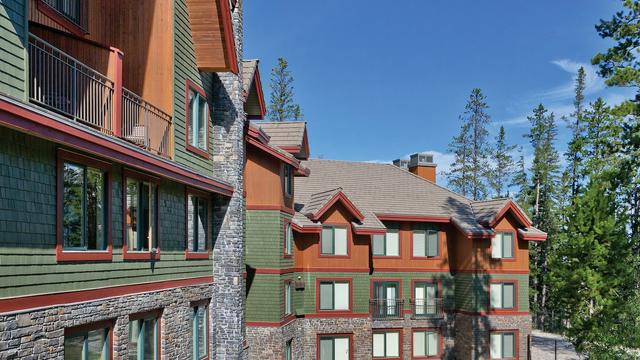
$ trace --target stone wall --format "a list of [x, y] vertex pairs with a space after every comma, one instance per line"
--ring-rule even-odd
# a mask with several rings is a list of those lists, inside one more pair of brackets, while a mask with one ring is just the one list
[[190, 359], [192, 355], [191, 302], [210, 298], [213, 285], [199, 285], [112, 298], [68, 305], [51, 307], [32, 311], [0, 315], [0, 360], [18, 359], [27, 360], [64, 359], [64, 329], [109, 320], [114, 321], [115, 325], [112, 332], [113, 340], [113, 360], [128, 359], [129, 315], [162, 309], [161, 322], [161, 352], [163, 359]]
[[462, 360], [478, 360], [489, 359], [489, 352], [490, 330], [517, 330], [518, 334], [518, 359], [527, 359], [527, 339], [531, 332], [531, 315], [486, 316], [458, 314], [456, 316], [456, 335], [455, 340], [456, 358]]

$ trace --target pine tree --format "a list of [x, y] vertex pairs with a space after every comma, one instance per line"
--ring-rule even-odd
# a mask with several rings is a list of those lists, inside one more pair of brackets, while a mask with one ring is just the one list
[[454, 154], [454, 160], [449, 170], [446, 174], [449, 186], [452, 190], [457, 192], [467, 197], [470, 193], [469, 171], [470, 167], [471, 148], [469, 136], [469, 129], [468, 124], [463, 123], [461, 127], [458, 135], [454, 137], [452, 141], [449, 145], [449, 151]]
[[572, 137], [569, 142], [567, 151], [565, 155], [569, 165], [566, 174], [571, 197], [576, 196], [581, 181], [582, 149], [584, 140], [583, 119], [584, 106], [583, 104], [584, 100], [585, 82], [586, 75], [584, 67], [580, 67], [577, 74], [575, 89], [574, 107], [574, 111], [571, 116], [573, 120], [569, 125], [572, 132]]
[[269, 118], [274, 121], [299, 120], [303, 119], [302, 111], [299, 105], [294, 103], [293, 98], [294, 97], [293, 84], [294, 79], [288, 67], [288, 62], [283, 58], [278, 58], [278, 64], [271, 70], [271, 81], [270, 85], [271, 91], [271, 95], [269, 109]]
[[511, 153], [516, 147], [515, 145], [509, 145], [506, 143], [504, 126], [501, 126], [495, 141], [495, 145], [492, 151], [494, 165], [491, 170], [491, 176], [488, 177], [488, 182], [494, 193], [494, 197], [499, 198], [508, 196], [508, 188], [511, 183], [511, 179], [514, 173], [514, 162]]
[[515, 187], [517, 191], [515, 198], [517, 202], [529, 215], [531, 214], [530, 201], [530, 185], [528, 181], [528, 177], [524, 157], [524, 153], [521, 145], [518, 149], [519, 156], [518, 160], [516, 164], [516, 169], [511, 186]]

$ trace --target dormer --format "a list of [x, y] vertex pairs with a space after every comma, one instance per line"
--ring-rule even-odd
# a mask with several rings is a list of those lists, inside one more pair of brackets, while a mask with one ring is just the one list
[[244, 110], [247, 115], [247, 118], [253, 120], [262, 120], [266, 114], [266, 108], [260, 75], [258, 65], [260, 60], [244, 60], [242, 64], [243, 91], [244, 105]]

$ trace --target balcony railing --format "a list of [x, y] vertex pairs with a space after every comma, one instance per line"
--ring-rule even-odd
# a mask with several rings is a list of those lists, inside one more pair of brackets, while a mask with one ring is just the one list
[[[119, 137], [160, 156], [170, 158], [173, 150], [172, 117], [146, 101], [139, 96], [60, 50], [34, 35], [29, 36], [29, 95], [30, 101], [107, 134]], [[114, 55], [114, 61], [122, 61], [120, 57]]]
[[399, 319], [403, 317], [404, 301], [400, 299], [375, 299], [370, 301], [370, 313], [374, 319]]
[[113, 134], [114, 104], [114, 82], [34, 35], [29, 36], [29, 96], [31, 101], [49, 109], [60, 113], [108, 134]]
[[122, 137], [127, 140], [148, 150], [164, 157], [170, 157], [171, 143], [172, 136], [171, 135], [172, 121], [170, 116], [127, 89], [123, 87], [122, 92]]
[[434, 299], [430, 300], [422, 299], [411, 299], [412, 317], [417, 319], [420, 318], [440, 318], [444, 316], [443, 305], [442, 299]]

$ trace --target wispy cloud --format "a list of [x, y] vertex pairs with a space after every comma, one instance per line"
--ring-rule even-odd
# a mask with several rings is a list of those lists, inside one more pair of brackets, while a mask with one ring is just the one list
[[572, 76], [564, 84], [537, 93], [534, 97], [544, 102], [552, 102], [563, 101], [573, 99], [575, 92], [575, 83], [579, 68], [583, 67], [585, 71], [585, 87], [584, 94], [589, 95], [597, 93], [606, 87], [603, 79], [598, 75], [596, 67], [590, 64], [566, 59], [557, 59], [550, 62]]
[[[420, 151], [420, 153], [432, 154], [434, 158], [434, 162], [437, 166], [437, 170], [439, 174], [441, 173], [448, 172], [454, 160], [454, 154], [450, 153], [444, 153], [434, 150], [427, 150], [423, 151]], [[392, 163], [393, 160], [383, 160], [375, 159], [373, 160], [367, 160], [364, 162], [373, 163]], [[401, 159], [409, 159], [411, 154], [406, 154], [405, 156], [401, 157]]]

